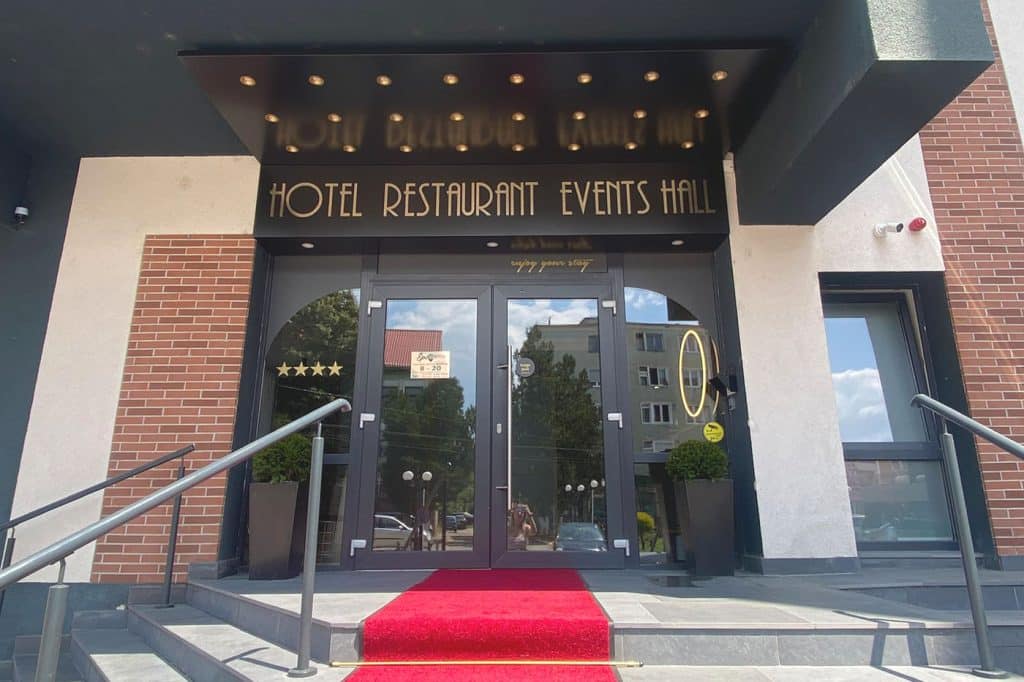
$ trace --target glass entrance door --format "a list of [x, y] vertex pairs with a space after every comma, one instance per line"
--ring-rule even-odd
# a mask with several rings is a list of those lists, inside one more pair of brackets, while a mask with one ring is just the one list
[[359, 534], [367, 546], [355, 555], [356, 568], [486, 567], [490, 539], [488, 509], [490, 478], [488, 452], [490, 385], [489, 377], [490, 289], [479, 287], [377, 287], [370, 302], [370, 355], [366, 405], [374, 411], [356, 415], [354, 421], [365, 432]]
[[622, 567], [625, 553], [614, 547], [614, 538], [623, 538], [617, 456], [622, 417], [616, 406], [613, 330], [610, 288], [599, 286], [572, 287], [546, 286], [496, 288], [494, 336], [495, 378], [495, 442], [492, 471], [495, 483], [491, 514], [493, 533], [491, 556], [494, 566], [543, 566]]
[[546, 285], [522, 287], [464, 286], [377, 286], [364, 303], [370, 316], [369, 350], [365, 413], [354, 415], [353, 428], [363, 430], [358, 523], [354, 539], [365, 546], [354, 551], [355, 568], [534, 566], [622, 567], [625, 553], [614, 545], [615, 538], [624, 538], [620, 494], [618, 456], [621, 417], [616, 406], [614, 350], [610, 285]]

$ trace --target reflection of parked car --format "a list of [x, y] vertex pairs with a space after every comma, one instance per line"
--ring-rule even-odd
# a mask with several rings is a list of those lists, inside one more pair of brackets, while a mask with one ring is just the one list
[[445, 517], [445, 527], [447, 531], [455, 531], [459, 529], [459, 526], [457, 516], [453, 515], [449, 515]]
[[595, 523], [574, 523], [562, 523], [559, 529], [554, 542], [554, 549], [561, 551], [607, 551], [607, 543], [601, 530]]
[[458, 531], [464, 529], [468, 526], [469, 521], [465, 513], [458, 512], [453, 515], [456, 521]]
[[[406, 523], [392, 515], [380, 514], [374, 514], [373, 549], [391, 548], [402, 549], [413, 532], [412, 527]], [[422, 532], [423, 539], [422, 543], [424, 548], [430, 549], [432, 540], [429, 530], [425, 527]]]
[[474, 517], [473, 513], [465, 512], [459, 512], [455, 515], [461, 518], [465, 521], [465, 525], [468, 526], [473, 525]]

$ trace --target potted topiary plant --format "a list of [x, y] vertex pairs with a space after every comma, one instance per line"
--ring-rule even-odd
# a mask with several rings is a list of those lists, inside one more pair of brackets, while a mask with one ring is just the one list
[[704, 440], [690, 440], [677, 445], [669, 454], [666, 465], [668, 475], [675, 483], [676, 510], [690, 568], [694, 575], [732, 575], [735, 567], [734, 547], [733, 494], [732, 480], [728, 478], [728, 460], [724, 451], [716, 445]]
[[278, 579], [292, 577], [299, 573], [304, 545], [304, 526], [308, 501], [308, 485], [311, 455], [311, 440], [302, 434], [292, 434], [253, 456], [253, 479], [249, 494], [249, 579]]

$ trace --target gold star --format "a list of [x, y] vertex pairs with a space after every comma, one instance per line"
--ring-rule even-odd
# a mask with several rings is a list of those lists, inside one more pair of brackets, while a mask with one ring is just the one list
[[334, 376], [340, 376], [340, 372], [343, 366], [334, 361], [331, 365], [326, 368], [329, 370], [329, 375]]
[[284, 362], [279, 366], [275, 368], [278, 370], [278, 376], [287, 376], [291, 367]]
[[310, 367], [305, 366], [302, 360], [300, 360], [300, 363], [294, 367], [296, 377], [297, 376], [306, 376], [306, 371]]
[[311, 367], [313, 376], [323, 376], [323, 371], [327, 368], [318, 361]]

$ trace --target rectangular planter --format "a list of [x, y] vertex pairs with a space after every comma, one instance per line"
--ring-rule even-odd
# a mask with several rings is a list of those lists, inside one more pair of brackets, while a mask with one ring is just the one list
[[731, 479], [715, 480], [694, 480], [675, 482], [674, 487], [679, 525], [686, 548], [687, 558], [692, 574], [700, 576], [733, 575], [735, 566], [733, 501], [733, 483]]
[[300, 508], [305, 509], [302, 490], [308, 490], [308, 486], [294, 482], [274, 483], [253, 482], [250, 487], [249, 504], [249, 579], [268, 580], [295, 577], [301, 570], [301, 559], [304, 543], [303, 526], [305, 521], [304, 513], [301, 526], [297, 514]]

